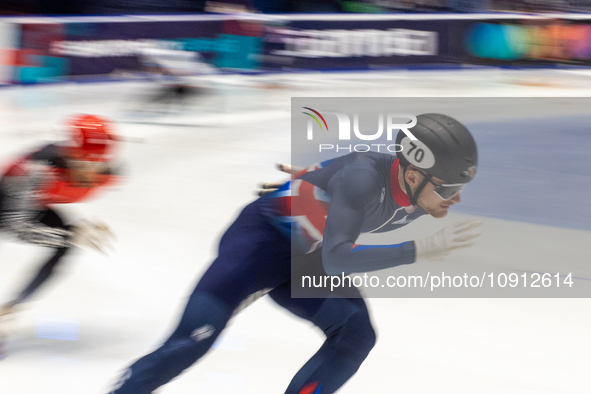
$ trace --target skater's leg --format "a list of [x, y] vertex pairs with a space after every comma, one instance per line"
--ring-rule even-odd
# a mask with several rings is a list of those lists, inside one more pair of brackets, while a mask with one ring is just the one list
[[264, 289], [275, 287], [289, 279], [289, 261], [291, 250], [289, 241], [267, 223], [255, 206], [251, 205], [244, 209], [241, 215], [222, 237], [218, 258], [212, 264], [200, 280], [186, 307], [178, 327], [166, 342], [154, 352], [140, 359], [124, 372], [112, 394], [148, 394], [172, 379], [195, 362], [206, 353], [225, 326], [235, 309], [252, 294]]
[[124, 374], [112, 393], [117, 394], [145, 394], [150, 393], [171, 380], [194, 363], [207, 352], [225, 326], [233, 311], [232, 307], [212, 294], [196, 292], [190, 298], [180, 322], [177, 328], [167, 341], [157, 350], [143, 357], [133, 364]]
[[294, 377], [284, 394], [313, 394], [317, 393], [328, 394], [333, 393], [341, 387], [350, 377], [354, 375], [375, 344], [376, 338], [364, 300], [360, 298], [347, 299], [343, 298], [313, 299], [291, 298], [290, 285], [286, 284], [268, 293], [277, 303], [301, 317], [312, 322], [325, 332], [326, 338], [324, 343], [318, 351], [300, 370]]
[[[37, 273], [33, 278], [14, 300], [9, 303], [13, 306], [25, 300], [54, 274], [56, 266], [62, 261], [62, 257], [66, 254], [69, 248], [65, 247], [54, 248], [52, 254], [47, 261], [45, 261]], [[64, 229], [68, 228], [56, 212], [50, 209], [43, 212], [40, 222], [48, 226], [56, 228]]]

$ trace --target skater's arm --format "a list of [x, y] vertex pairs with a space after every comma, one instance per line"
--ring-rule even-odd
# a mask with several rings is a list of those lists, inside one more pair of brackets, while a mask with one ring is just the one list
[[38, 220], [38, 216], [41, 208], [37, 203], [40, 187], [44, 178], [48, 174], [41, 168], [33, 166], [25, 172], [19, 174], [7, 176], [3, 179], [4, 186], [5, 200], [3, 204], [3, 223], [5, 230], [12, 233], [21, 240], [31, 243], [52, 247], [62, 247], [69, 246], [70, 231], [60, 228], [56, 228], [45, 225]]
[[342, 273], [365, 272], [388, 268], [403, 264], [413, 263], [415, 259], [415, 247], [414, 242], [386, 245], [357, 245], [355, 242], [360, 235], [366, 210], [379, 202], [382, 187], [376, 175], [371, 170], [348, 168], [343, 171], [341, 181], [332, 193], [331, 203], [327, 217], [323, 240], [323, 264], [327, 274], [338, 275]]

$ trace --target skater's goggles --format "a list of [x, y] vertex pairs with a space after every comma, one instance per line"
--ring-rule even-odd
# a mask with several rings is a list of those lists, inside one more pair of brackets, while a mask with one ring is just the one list
[[466, 184], [465, 183], [453, 184], [439, 184], [431, 180], [431, 176], [423, 171], [417, 170], [419, 172], [435, 187], [434, 191], [436, 195], [442, 199], [442, 200], [446, 201], [451, 199], [461, 192], [464, 188]]

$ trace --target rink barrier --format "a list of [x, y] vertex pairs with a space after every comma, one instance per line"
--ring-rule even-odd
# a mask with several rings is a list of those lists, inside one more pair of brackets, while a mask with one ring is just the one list
[[147, 48], [173, 49], [199, 52], [207, 62], [226, 72], [251, 74], [272, 72], [388, 70], [399, 68], [415, 69], [425, 67], [432, 69], [445, 69], [467, 65], [527, 67], [553, 67], [557, 65], [589, 66], [591, 59], [591, 14], [547, 14], [533, 15], [494, 13], [490, 14], [299, 14], [261, 15], [257, 14], [93, 16], [75, 17], [14, 17], [0, 18], [0, 82], [7, 84], [28, 84], [69, 81], [119, 80], [140, 70], [138, 55]]

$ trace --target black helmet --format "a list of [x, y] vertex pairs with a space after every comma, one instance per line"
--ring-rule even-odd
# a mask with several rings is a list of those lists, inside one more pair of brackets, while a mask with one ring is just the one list
[[[476, 173], [477, 161], [477, 148], [471, 133], [458, 121], [448, 116], [440, 114], [423, 114], [417, 116], [417, 124], [408, 130], [418, 139], [416, 141], [412, 140], [402, 130], [397, 134], [396, 143], [402, 146], [402, 151], [396, 154], [401, 165], [406, 169], [410, 163], [428, 175], [423, 182], [415, 192], [417, 198], [423, 188], [432, 177], [436, 177], [450, 184], [464, 184], [470, 182]], [[409, 193], [410, 189], [406, 184], [407, 191], [412, 203], [416, 206], [416, 198]]]

